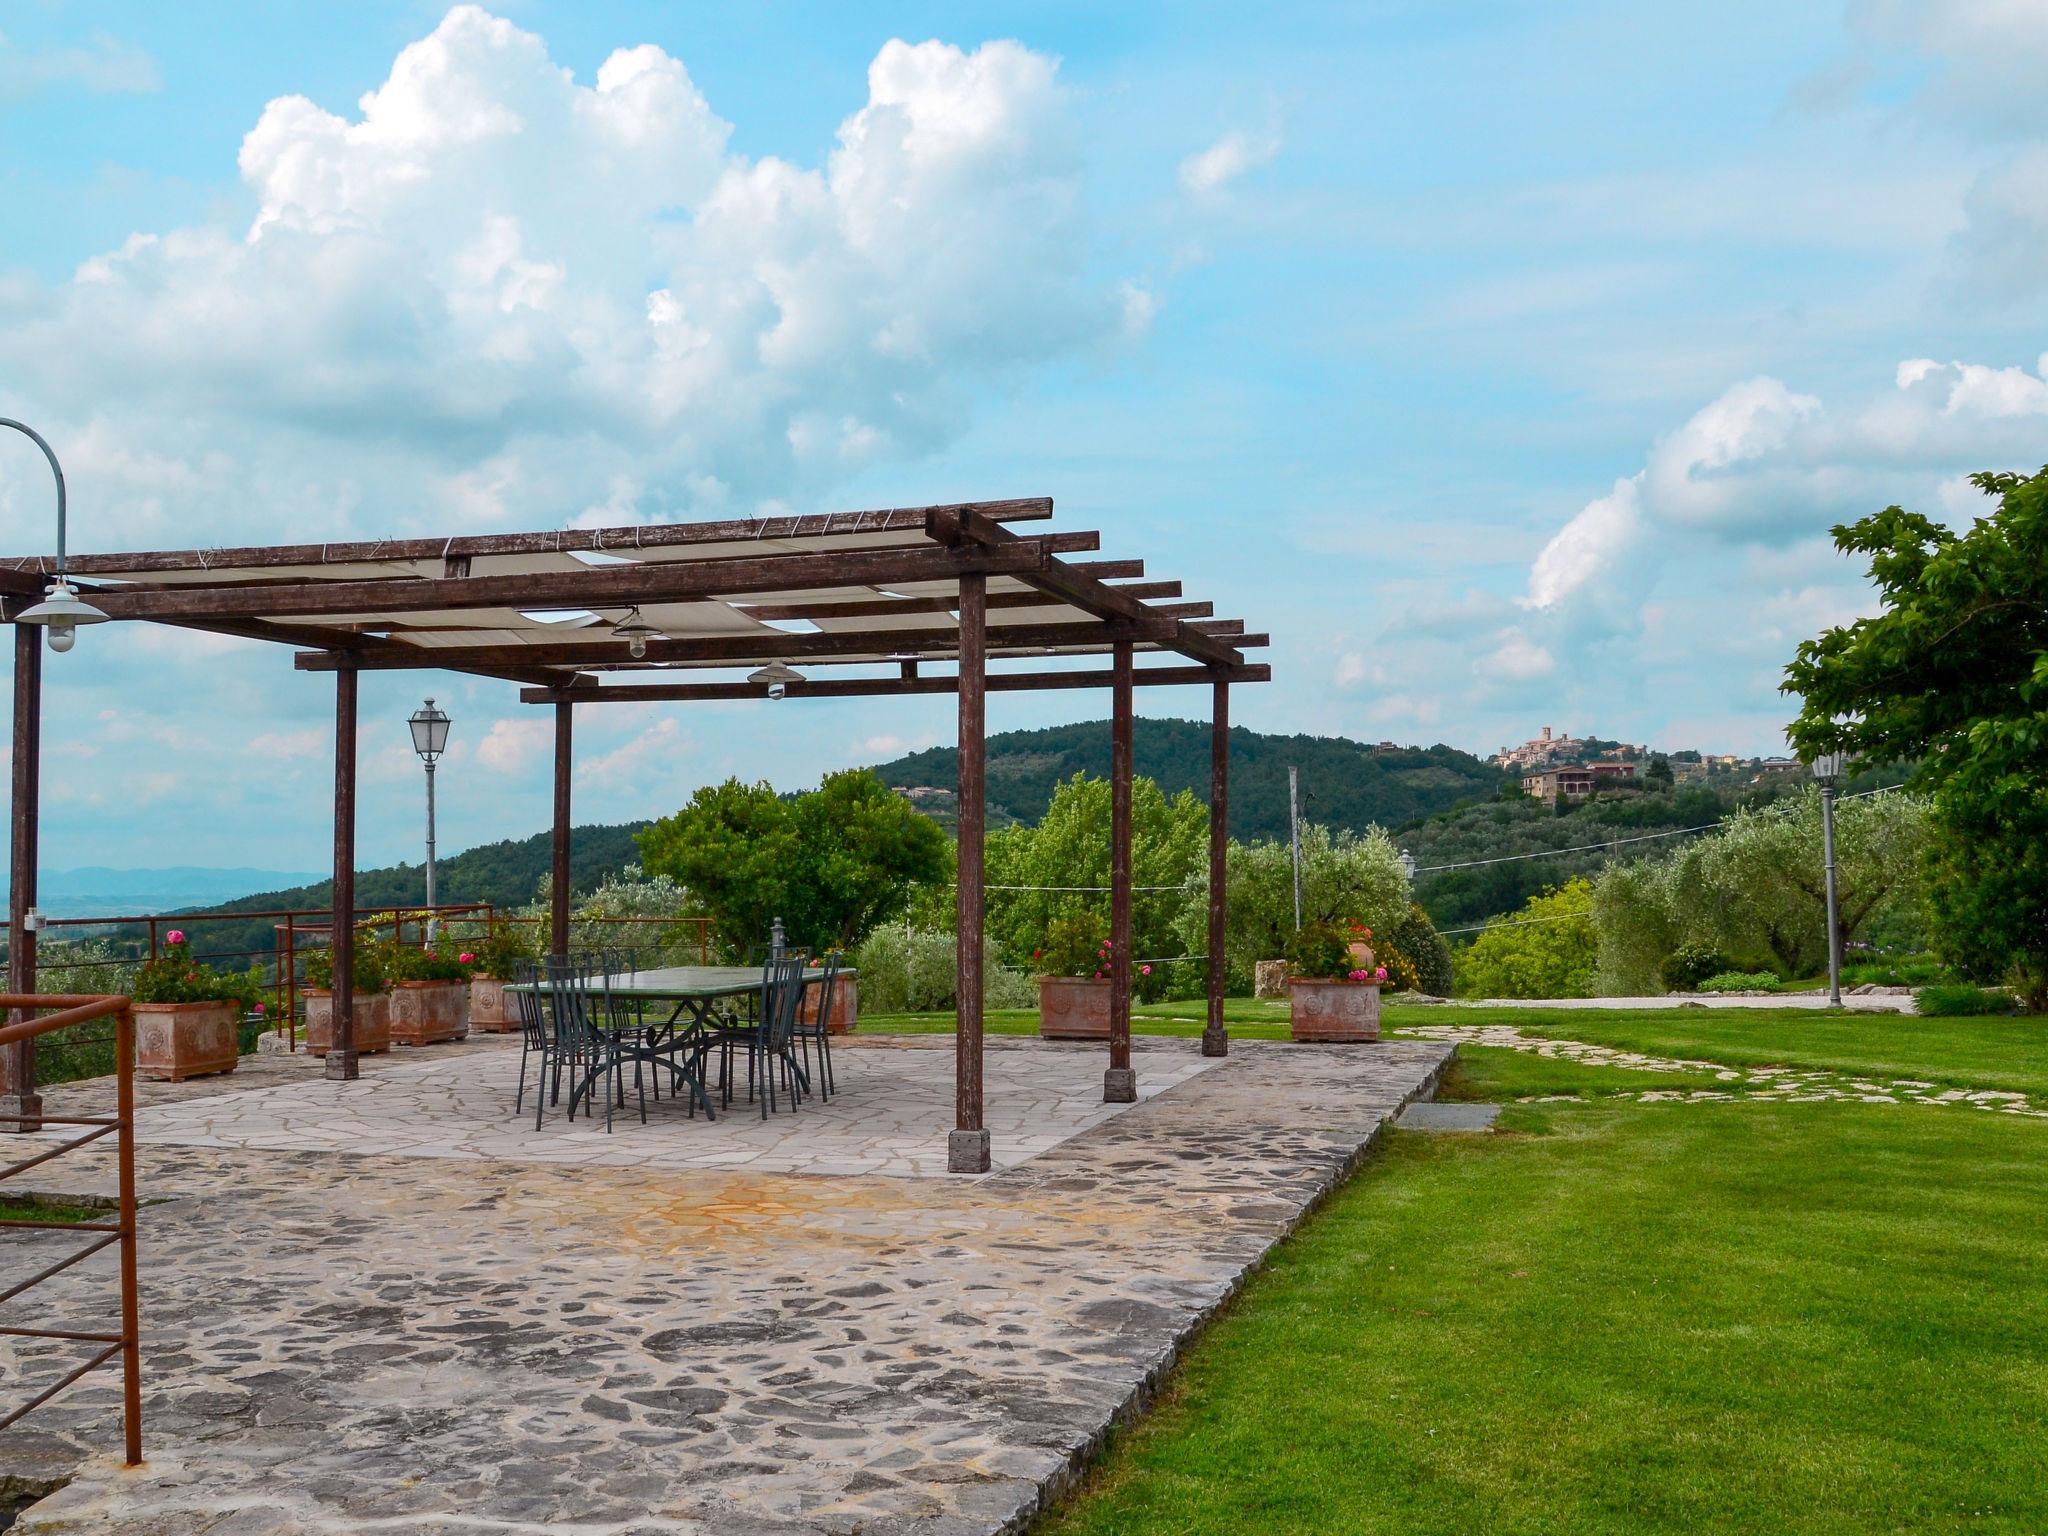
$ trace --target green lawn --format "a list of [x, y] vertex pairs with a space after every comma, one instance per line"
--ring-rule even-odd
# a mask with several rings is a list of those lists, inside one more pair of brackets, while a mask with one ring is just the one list
[[[1876, 1013], [1835, 1013], [1798, 1009], [1660, 1009], [1604, 1010], [1504, 1006], [1481, 1008], [1391, 1003], [1383, 1007], [1383, 1026], [1391, 1032], [1432, 1024], [1475, 1026], [1507, 1023], [1532, 1034], [1736, 1066], [1792, 1066], [2048, 1095], [2048, 1019], [2041, 1016], [1936, 1018]], [[1233, 998], [1226, 1003], [1226, 1021], [1234, 1039], [1286, 1039], [1286, 1005]], [[1192, 1037], [1201, 1034], [1206, 1005], [1186, 1002], [1136, 1006], [1133, 1033]], [[862, 1016], [860, 1030], [875, 1033], [951, 1033], [955, 1023], [951, 1013]], [[985, 1025], [991, 1034], [1035, 1033], [1036, 1013], [1022, 1010], [991, 1012]], [[1649, 1074], [1671, 1087], [1671, 1074]], [[1521, 1092], [1569, 1091], [1536, 1087]]]
[[[1791, 1065], [1886, 1077], [1916, 1078], [1951, 1085], [2048, 1094], [2048, 1019], [2041, 1016], [1941, 1017], [1804, 1010], [1557, 1010], [1494, 1008], [1457, 1011], [1454, 1021], [1510, 1023], [1530, 1032], [1656, 1054], [1715, 1060], [1738, 1066]], [[1408, 1023], [1426, 1008], [1388, 1011]]]
[[[2048, 1531], [2048, 1122], [1950, 1107], [1745, 1102], [1685, 1105], [1603, 1102], [1601, 1095], [1650, 1087], [1722, 1087], [1711, 1073], [1646, 1073], [1465, 1046], [1444, 1095], [1478, 1100], [1574, 1093], [1578, 1102], [1507, 1106], [1495, 1135], [1399, 1134], [1283, 1248], [1191, 1352], [1155, 1412], [1116, 1442], [1083, 1491], [1039, 1526], [1040, 1536], [1199, 1536], [1203, 1533], [1851, 1532]], [[1390, 1008], [1390, 1022], [1514, 1022], [1549, 1034], [1738, 1065], [1797, 1064], [1986, 1086], [2043, 1087], [2039, 1020], [1927, 1020], [1785, 1012], [1604, 1013]], [[1245, 1024], [1272, 1017], [1258, 1005], [1232, 1005]]]

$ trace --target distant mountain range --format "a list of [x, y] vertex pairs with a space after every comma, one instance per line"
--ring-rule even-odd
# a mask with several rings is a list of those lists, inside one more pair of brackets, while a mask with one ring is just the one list
[[[182, 866], [158, 869], [132, 869], [92, 866], [66, 870], [42, 869], [37, 878], [37, 907], [52, 917], [80, 917], [185, 910], [233, 899], [253, 889], [295, 885], [318, 878], [315, 874], [239, 867], [225, 868]], [[5, 900], [4, 882], [0, 882], [0, 902]]]

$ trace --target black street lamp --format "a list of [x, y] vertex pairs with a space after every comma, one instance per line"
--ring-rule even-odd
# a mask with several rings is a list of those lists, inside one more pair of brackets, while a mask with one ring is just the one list
[[435, 707], [433, 699], [428, 697], [421, 709], [414, 712], [409, 721], [414, 748], [425, 764], [427, 814], [425, 878], [426, 882], [426, 904], [429, 911], [427, 935], [431, 942], [437, 927], [437, 918], [433, 913], [436, 902], [435, 837], [435, 774], [437, 758], [444, 752], [451, 723], [449, 715]]
[[47, 459], [55, 477], [57, 500], [57, 534], [55, 579], [47, 589], [44, 600], [16, 614], [16, 622], [47, 626], [48, 642], [52, 650], [63, 654], [73, 647], [76, 625], [106, 622], [108, 616], [81, 599], [65, 579], [67, 501], [65, 482], [59, 461], [49, 443], [36, 431], [21, 421], [0, 417], [0, 426], [12, 428], [31, 438]]

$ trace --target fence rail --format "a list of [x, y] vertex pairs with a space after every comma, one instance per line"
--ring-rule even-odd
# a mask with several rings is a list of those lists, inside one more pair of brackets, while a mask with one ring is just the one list
[[[166, 934], [210, 924], [270, 923], [273, 941], [267, 948], [201, 949], [199, 932], [188, 935], [194, 960], [212, 963], [229, 962], [270, 968], [267, 986], [275, 1000], [261, 1014], [260, 1024], [284, 1033], [289, 1050], [296, 1051], [303, 1008], [300, 987], [302, 956], [332, 946], [333, 910], [318, 908], [187, 914], [120, 914], [44, 919], [39, 931], [55, 939], [61, 930], [138, 945], [136, 954], [86, 959], [39, 958], [37, 971], [97, 985], [123, 985], [122, 973], [145, 960], [158, 957]], [[502, 911], [489, 901], [418, 906], [356, 908], [353, 923], [391, 930], [394, 939], [402, 942], [410, 933], [423, 939], [429, 922], [450, 930], [489, 933], [504, 926], [541, 927], [548, 918]], [[592, 925], [633, 930], [690, 930], [700, 964], [710, 960], [710, 918], [699, 916], [591, 916], [571, 916], [572, 928]], [[113, 1046], [110, 1032], [84, 1033], [66, 1045], [81, 1052]], [[244, 1027], [257, 1026], [253, 1014]]]
[[[0, 1049], [111, 1016], [116, 1022], [117, 1059], [115, 1116], [0, 1115], [30, 1132], [50, 1125], [87, 1128], [84, 1133], [0, 1169], [1, 1182], [112, 1134], [116, 1137], [119, 1189], [116, 1221], [79, 1223], [19, 1218], [0, 1219], [0, 1227], [92, 1234], [95, 1239], [0, 1293], [0, 1303], [10, 1302], [110, 1246], [119, 1245], [120, 1332], [0, 1326], [0, 1335], [99, 1345], [98, 1350], [64, 1376], [0, 1418], [2, 1431], [95, 1369], [120, 1356], [123, 1376], [123, 1414], [126, 1460], [131, 1467], [142, 1461], [135, 1177], [134, 1173], [133, 1024], [129, 998], [117, 995], [41, 995], [0, 993], [0, 1007], [11, 1011], [18, 1021], [0, 1029]], [[32, 1013], [52, 1007], [61, 1011], [37, 1020]]]

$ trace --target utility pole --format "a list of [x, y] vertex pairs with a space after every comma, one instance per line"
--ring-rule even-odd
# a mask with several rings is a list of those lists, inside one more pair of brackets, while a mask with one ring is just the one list
[[1301, 862], [1298, 789], [1298, 769], [1290, 764], [1289, 771], [1290, 837], [1293, 880], [1293, 905], [1294, 927], [1297, 932], [1301, 929]]

